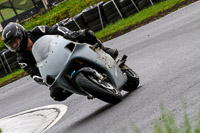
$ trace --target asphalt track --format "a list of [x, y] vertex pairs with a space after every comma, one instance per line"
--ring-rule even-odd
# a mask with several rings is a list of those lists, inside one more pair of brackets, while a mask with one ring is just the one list
[[[128, 94], [124, 92], [124, 96], [123, 101], [116, 105], [112, 106], [97, 99], [89, 100], [85, 97], [76, 95], [72, 95], [69, 99], [61, 103], [68, 106], [68, 110], [62, 119], [57, 124], [47, 131], [47, 133], [125, 133], [132, 132], [133, 122], [140, 129], [142, 133], [147, 133], [152, 132], [153, 122], [161, 116], [160, 105], [162, 102], [167, 110], [172, 111], [176, 119], [179, 124], [183, 122], [183, 115], [184, 111], [183, 106], [183, 102], [187, 103], [187, 108], [186, 110], [190, 119], [194, 121], [199, 112], [200, 98], [200, 16], [200, 1], [199, 1], [191, 5], [181, 9], [160, 19], [117, 38], [105, 43], [106, 46], [118, 48], [121, 54], [123, 53], [128, 55], [128, 59], [127, 64], [139, 74], [141, 82], [139, 89]], [[0, 88], [0, 118], [37, 107], [59, 103], [52, 100], [49, 96], [49, 91], [46, 87], [38, 85], [28, 77], [26, 77], [4, 87]]]

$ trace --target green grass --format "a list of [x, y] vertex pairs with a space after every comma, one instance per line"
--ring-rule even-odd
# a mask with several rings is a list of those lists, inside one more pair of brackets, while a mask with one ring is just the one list
[[145, 9], [138, 13], [134, 15], [124, 19], [120, 20], [114, 24], [110, 25], [108, 25], [102, 30], [96, 33], [96, 35], [99, 39], [100, 38], [107, 35], [111, 34], [117, 31], [122, 30], [132, 25], [134, 25], [141, 22], [146, 19], [152, 17], [156, 15], [160, 12], [171, 8], [175, 5], [184, 1], [186, 0], [166, 0], [156, 4], [155, 5]]
[[8, 0], [0, 0], [0, 4], [5, 3], [3, 2], [8, 2]]
[[[154, 133], [179, 133], [180, 131], [180, 130], [177, 125], [175, 121], [174, 117], [171, 112], [166, 112], [164, 108], [164, 106], [162, 106], [161, 109], [161, 113], [162, 115], [160, 119], [155, 122], [154, 127]], [[188, 118], [186, 114], [185, 116], [184, 116], [187, 121], [188, 121]], [[187, 124], [185, 123], [183, 124], [187, 127], [188, 127], [188, 122]]]
[[153, 133], [200, 133], [200, 113], [199, 113], [197, 118], [195, 122], [197, 123], [193, 124], [191, 123], [195, 123], [190, 121], [187, 114], [186, 109], [184, 109], [183, 122], [180, 126], [176, 123], [175, 119], [172, 113], [170, 112], [165, 111], [164, 107], [162, 105], [161, 109], [162, 115], [160, 119], [156, 121], [154, 125], [154, 129]]
[[154, 132], [152, 133], [200, 133], [200, 110], [199, 113], [195, 120], [196, 124], [195, 123], [190, 121], [186, 110], [187, 109], [187, 105], [184, 99], [182, 99], [183, 107], [184, 111], [183, 120], [182, 124], [180, 125], [177, 124], [174, 117], [172, 113], [168, 111], [166, 111], [163, 104], [161, 104], [161, 118], [154, 123]]
[[[154, 121], [153, 124], [153, 130], [150, 132], [155, 133], [200, 133], [200, 111], [195, 120], [196, 121], [190, 121], [186, 111], [186, 110], [185, 106], [184, 109], [183, 122], [179, 125], [178, 125], [172, 112], [166, 111], [163, 105], [161, 105], [161, 117]], [[130, 126], [133, 132], [134, 133], [143, 133], [134, 125], [136, 124], [131, 124]], [[126, 128], [123, 127], [122, 129], [122, 133], [127, 133]]]
[[9, 74], [2, 78], [0, 78], [0, 84], [15, 77], [24, 72], [24, 70], [22, 69], [18, 69], [13, 72], [14, 73]]
[[[66, 18], [70, 18], [81, 12], [84, 9], [101, 1], [103, 1], [101, 0], [68, 0], [60, 4], [51, 10], [47, 12], [36, 16], [30, 19], [21, 24], [28, 30], [29, 30], [35, 27], [35, 26], [42, 25], [54, 25], [55, 23], [60, 21]], [[0, 49], [6, 48], [5, 47], [2, 41], [1, 36], [0, 37]], [[104, 1], [108, 1], [109, 0], [102, 0]]]
[[[15, 16], [16, 15], [13, 10], [14, 9], [2, 9], [1, 12], [2, 13], [5, 20], [9, 19], [10, 18]], [[16, 10], [19, 15], [21, 13], [25, 11], [21, 10]], [[1, 16], [0, 18], [0, 22], [3, 22], [3, 20]]]
[[[28, 30], [36, 26], [41, 25], [52, 25], [61, 20], [67, 17], [71, 17], [77, 14], [83, 10], [84, 9], [102, 0], [68, 0], [59, 5], [45, 14], [39, 15], [25, 22], [23, 25]], [[94, 34], [98, 37], [99, 38], [100, 38], [113, 33], [124, 29], [132, 25], [134, 25], [146, 19], [156, 15], [160, 12], [171, 8], [177, 4], [188, 0], [166, 0], [149, 7], [130, 17], [120, 20], [114, 24], [110, 25], [108, 25], [102, 30]], [[13, 77], [17, 74], [12, 74], [7, 77], [0, 78], [0, 84], [11, 77]], [[4, 42], [0, 41], [0, 49], [4, 47], [3, 43]], [[105, 0], [103, 1], [107, 1], [109, 0]], [[20, 73], [21, 69], [19, 72]]]
[[[27, 10], [28, 9], [29, 9], [34, 6], [31, 0], [15, 0], [11, 2], [13, 3], [13, 4], [16, 9], [17, 13], [19, 14]], [[16, 15], [13, 10], [12, 8], [3, 8], [2, 10], [1, 8], [1, 13], [4, 19], [6, 20], [12, 17], [16, 16]], [[10, 6], [10, 2], [9, 4], [8, 0], [0, 0], [0, 4], [4, 3], [4, 6]], [[0, 18], [0, 22], [3, 22], [3, 20], [1, 16]], [[6, 1], [6, 5], [5, 3]]]
[[[33, 19], [31, 19], [25, 22], [23, 25], [27, 30], [31, 29], [36, 26], [41, 25], [54, 25], [55, 23], [60, 21], [68, 17], [69, 18], [70, 18], [81, 12], [84, 9], [101, 1], [103, 1], [101, 0], [68, 0], [60, 4], [51, 10], [44, 14], [39, 15]], [[109, 0], [102, 0], [104, 1], [108, 1]]]

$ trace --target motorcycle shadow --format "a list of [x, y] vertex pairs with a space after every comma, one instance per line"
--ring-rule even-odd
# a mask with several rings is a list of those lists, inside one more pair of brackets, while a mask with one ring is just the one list
[[123, 100], [125, 100], [126, 99], [130, 96], [136, 91], [143, 86], [139, 86], [138, 88], [130, 92], [125, 92], [124, 90], [123, 95], [123, 99], [120, 103], [116, 104], [117, 105], [107, 104], [102, 107], [98, 109], [94, 112], [77, 121], [70, 126], [70, 130], [72, 130], [82, 126], [91, 121], [97, 117], [101, 117], [100, 116], [105, 114], [102, 113], [104, 113], [110, 109], [115, 106], [120, 106], [120, 104], [123, 104]]
[[98, 109], [94, 112], [83, 118], [76, 122], [70, 126], [70, 129], [76, 129], [77, 127], [81, 127], [80, 126], [85, 124], [96, 117], [100, 116], [101, 114], [107, 110], [108, 110], [114, 106], [116, 106], [111, 104], [107, 104], [102, 107]]
[[122, 92], [123, 98], [124, 99], [120, 102], [124, 102], [122, 101], [126, 99], [127, 98], [129, 97], [127, 96], [133, 95], [131, 94], [138, 92], [136, 91], [141, 90], [139, 89], [143, 87], [141, 86], [138, 87], [130, 92], [123, 91], [125, 92], [123, 94]]

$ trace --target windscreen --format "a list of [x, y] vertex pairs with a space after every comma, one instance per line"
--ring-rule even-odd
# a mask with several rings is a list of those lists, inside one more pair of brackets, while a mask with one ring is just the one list
[[59, 37], [56, 35], [46, 35], [42, 37], [37, 40], [34, 44], [32, 50], [33, 55], [37, 63], [37, 66], [42, 66], [46, 60], [49, 54], [52, 50], [52, 48], [55, 44], [55, 40]]

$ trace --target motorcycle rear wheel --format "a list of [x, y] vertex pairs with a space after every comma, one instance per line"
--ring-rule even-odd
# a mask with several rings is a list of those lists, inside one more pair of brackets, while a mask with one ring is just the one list
[[137, 88], [139, 85], [140, 80], [139, 82], [139, 76], [130, 68], [126, 69], [128, 70], [123, 70], [123, 72], [125, 72], [128, 78], [127, 85], [122, 89], [128, 92], [132, 91], [136, 89], [137, 89]]
[[101, 100], [112, 104], [116, 104], [120, 102], [122, 100], [122, 96], [120, 92], [116, 89], [109, 83], [105, 81], [104, 82], [100, 82], [96, 79], [91, 76], [92, 75], [87, 75], [82, 73], [78, 73], [75, 79], [75, 83], [80, 87], [84, 89], [87, 92], [93, 96]]

